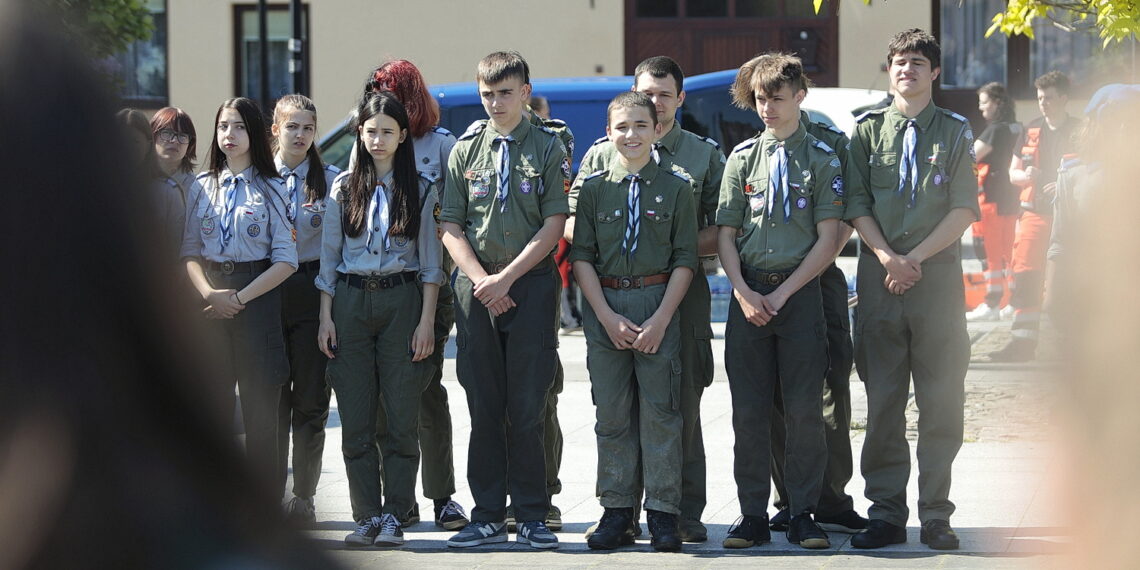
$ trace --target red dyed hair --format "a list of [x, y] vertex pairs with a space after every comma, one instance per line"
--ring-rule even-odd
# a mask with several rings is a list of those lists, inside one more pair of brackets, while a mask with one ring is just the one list
[[375, 69], [367, 89], [374, 92], [391, 91], [406, 109], [409, 120], [409, 130], [413, 140], [422, 137], [434, 126], [438, 124], [440, 117], [438, 105], [429, 93], [421, 73], [412, 62], [405, 60], [392, 60]]

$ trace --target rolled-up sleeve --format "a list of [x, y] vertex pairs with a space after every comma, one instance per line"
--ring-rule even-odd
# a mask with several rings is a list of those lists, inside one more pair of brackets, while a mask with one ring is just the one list
[[445, 280], [445, 274], [442, 268], [442, 246], [437, 232], [436, 209], [440, 204], [437, 193], [432, 185], [425, 181], [421, 186], [421, 192], [425, 197], [421, 213], [420, 225], [417, 240], [418, 261], [419, 267], [418, 276], [421, 283], [443, 284]]
[[698, 262], [697, 247], [697, 227], [693, 193], [687, 187], [679, 191], [672, 231], [672, 241], [673, 249], [670, 259], [670, 271], [680, 267], [686, 267], [696, 272]]
[[846, 161], [843, 165], [844, 169], [844, 180], [847, 202], [844, 220], [852, 220], [856, 218], [873, 215], [873, 200], [869, 185], [869, 178], [870, 152], [868, 146], [868, 129], [872, 126], [871, 122], [859, 124], [853, 137], [850, 142], [850, 146]]
[[580, 184], [578, 188], [577, 200], [578, 212], [574, 226], [574, 237], [569, 255], [569, 262], [585, 261], [596, 266], [598, 251], [596, 233], [596, 209], [595, 196], [585, 184]]
[[186, 204], [186, 212], [179, 255], [181, 259], [194, 258], [201, 258], [204, 245], [202, 238], [197, 214], [200, 207], [199, 203], [204, 197], [204, 189], [196, 180], [188, 190], [188, 196]]
[[740, 155], [733, 155], [725, 167], [720, 186], [719, 199], [715, 219], [717, 226], [727, 226], [739, 229], [743, 226], [745, 208], [747, 207], [747, 202], [742, 191], [743, 186], [742, 169], [746, 162], [738, 157]]
[[569, 215], [569, 209], [567, 195], [570, 189], [570, 181], [568, 175], [564, 173], [563, 164], [567, 159], [563, 143], [556, 137], [552, 143], [554, 147], [547, 158], [542, 173], [543, 186], [546, 190], [540, 198], [540, 212], [543, 219], [558, 215]]
[[466, 222], [468, 205], [467, 186], [464, 176], [465, 162], [465, 150], [469, 147], [456, 145], [449, 156], [446, 170], [444, 190], [442, 198], [442, 209], [440, 217], [440, 222], [449, 222], [457, 224], [461, 227], [465, 226]]
[[335, 290], [337, 278], [337, 270], [342, 262], [344, 235], [342, 231], [342, 214], [339, 195], [343, 187], [339, 184], [334, 184], [327, 201], [327, 206], [323, 224], [319, 272], [314, 281], [315, 286], [321, 291], [335, 297]]
[[274, 263], [283, 262], [288, 264], [296, 270], [299, 266], [294, 229], [293, 225], [284, 214], [287, 209], [285, 190], [279, 179], [267, 179], [266, 184], [266, 200], [276, 202], [270, 205], [270, 209], [273, 213], [270, 217], [270, 232], [272, 236], [272, 242], [270, 260]]

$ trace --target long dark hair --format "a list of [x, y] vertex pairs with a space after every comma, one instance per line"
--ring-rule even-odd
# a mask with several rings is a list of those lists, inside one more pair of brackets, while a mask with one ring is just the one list
[[209, 173], [216, 178], [227, 165], [226, 156], [218, 145], [216, 133], [221, 111], [228, 108], [237, 110], [245, 124], [250, 142], [250, 151], [251, 163], [258, 175], [263, 177], [276, 178], [277, 174], [269, 141], [269, 134], [263, 113], [256, 102], [243, 96], [224, 101], [216, 112], [212, 140], [206, 161]]
[[[414, 238], [418, 235], [421, 203], [413, 143], [409, 134], [398, 146], [393, 158], [393, 204], [390, 210], [389, 236]], [[345, 234], [351, 237], [358, 237], [364, 228], [370, 198], [379, 180], [376, 173], [373, 161], [358, 131], [353, 150], [356, 155], [356, 168], [350, 173], [347, 183], [348, 195], [342, 222]], [[376, 93], [364, 93], [356, 112], [355, 127], [359, 130], [367, 120], [382, 114], [393, 118], [402, 130], [409, 130], [409, 120], [405, 108], [391, 92], [384, 91]]]
[[[323, 199], [328, 195], [328, 185], [324, 173], [324, 164], [320, 156], [318, 147], [315, 138], [307, 151], [308, 171], [304, 183], [305, 199], [311, 202]], [[316, 107], [312, 100], [302, 94], [288, 94], [279, 99], [274, 109], [273, 117], [274, 125], [284, 120], [284, 114], [288, 108], [311, 112], [316, 120]], [[272, 137], [271, 144], [274, 155], [278, 149], [278, 137]]]

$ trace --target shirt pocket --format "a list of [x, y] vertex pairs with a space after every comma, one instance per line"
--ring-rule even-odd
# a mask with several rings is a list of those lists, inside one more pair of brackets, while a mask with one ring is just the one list
[[673, 209], [677, 206], [674, 204], [654, 204], [655, 208], [646, 209], [642, 217], [642, 234], [648, 234], [654, 245], [667, 247], [671, 246], [672, 228], [674, 217]]
[[761, 218], [764, 216], [768, 191], [768, 179], [766, 176], [748, 179], [745, 184], [743, 190], [744, 197], [748, 211], [751, 217], [756, 218]]
[[207, 203], [197, 209], [195, 217], [198, 220], [200, 232], [203, 238], [210, 238], [220, 233], [220, 216], [215, 207], [211, 204]]
[[306, 204], [302, 204], [302, 220], [299, 220], [298, 226], [305, 224], [314, 229], [320, 228], [322, 224], [326, 209], [326, 204], [322, 201], [319, 202]]
[[873, 194], [886, 193], [892, 193], [898, 190], [900, 179], [898, 168], [898, 155], [894, 152], [879, 152], [870, 154], [869, 161], [869, 183]]
[[258, 239], [267, 231], [268, 213], [264, 208], [245, 206], [239, 206], [239, 213], [238, 229], [247, 239]]
[[595, 230], [598, 246], [602, 246], [603, 244], [620, 243], [624, 241], [625, 217], [623, 210], [619, 209], [600, 211], [596, 215], [596, 226]]
[[473, 169], [465, 172], [464, 177], [466, 181], [469, 200], [473, 202], [483, 202], [495, 194], [495, 171], [492, 169]]

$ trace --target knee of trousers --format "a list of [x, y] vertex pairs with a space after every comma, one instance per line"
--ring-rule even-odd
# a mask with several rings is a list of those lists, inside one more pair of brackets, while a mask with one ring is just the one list
[[358, 459], [370, 455], [378, 455], [379, 451], [377, 447], [375, 437], [367, 434], [363, 434], [356, 436], [344, 439], [341, 446], [343, 456], [347, 460]]

